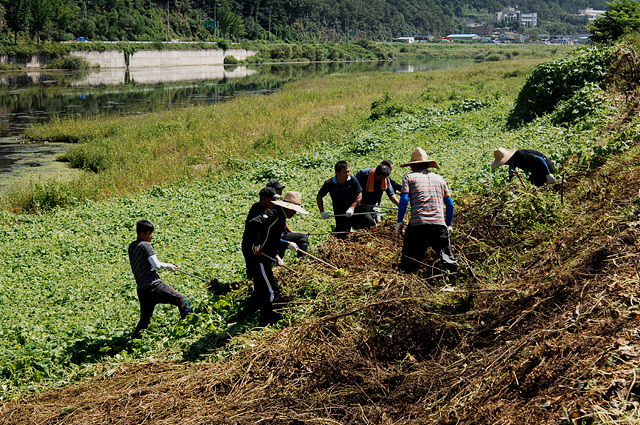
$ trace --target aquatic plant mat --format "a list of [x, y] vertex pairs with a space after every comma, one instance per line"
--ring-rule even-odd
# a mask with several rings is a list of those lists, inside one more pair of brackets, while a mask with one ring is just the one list
[[355, 233], [343, 241], [329, 238], [313, 252], [346, 272], [334, 278], [334, 270], [308, 258], [292, 266], [296, 272], [278, 271], [288, 303], [282, 308], [305, 312], [307, 318], [267, 332], [252, 347], [217, 362], [203, 353], [199, 361], [124, 363], [88, 381], [6, 402], [0, 409], [0, 424], [306, 424], [490, 424], [544, 424], [639, 423], [640, 379], [638, 375], [640, 312], [638, 299], [640, 247], [638, 191], [640, 187], [640, 149], [634, 148], [604, 166], [575, 177], [570, 183], [540, 190], [514, 180], [505, 188], [456, 200], [454, 247], [461, 265], [461, 275], [449, 275], [439, 270], [432, 251], [422, 260], [423, 270], [410, 276], [397, 273], [400, 245], [393, 237], [393, 218], [371, 230]]

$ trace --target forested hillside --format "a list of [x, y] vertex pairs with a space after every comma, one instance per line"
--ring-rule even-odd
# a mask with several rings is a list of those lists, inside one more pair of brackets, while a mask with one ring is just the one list
[[[93, 40], [145, 41], [182, 40], [212, 40], [218, 38], [233, 39], [303, 41], [339, 41], [350, 39], [390, 40], [395, 37], [427, 33], [439, 36], [455, 32], [465, 32], [464, 21], [492, 24], [494, 13], [514, 4], [506, 0], [370, 0], [171, 0], [0, 0], [0, 32], [3, 42], [52, 40], [61, 41], [83, 36]], [[516, 5], [524, 13], [538, 13], [538, 27], [527, 31], [538, 33], [565, 34], [585, 31], [585, 22], [575, 16], [578, 10], [587, 8], [608, 9], [606, 0], [522, 0]]]

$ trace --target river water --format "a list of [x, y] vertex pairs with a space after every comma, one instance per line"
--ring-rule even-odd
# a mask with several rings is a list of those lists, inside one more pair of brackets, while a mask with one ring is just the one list
[[440, 60], [436, 61], [411, 62], [395, 61], [332, 63], [284, 64], [254, 66], [192, 66], [153, 68], [141, 68], [129, 71], [124, 69], [105, 69], [77, 72], [53, 72], [48, 70], [4, 73], [0, 74], [0, 192], [14, 185], [31, 179], [70, 175], [76, 172], [54, 158], [68, 147], [63, 144], [29, 142], [20, 136], [27, 126], [45, 122], [55, 117], [76, 116], [93, 116], [107, 114], [142, 114], [154, 111], [181, 108], [192, 105], [211, 104], [240, 95], [274, 92], [290, 81], [336, 73], [371, 72], [410, 72], [455, 67], [469, 64], [470, 60]]

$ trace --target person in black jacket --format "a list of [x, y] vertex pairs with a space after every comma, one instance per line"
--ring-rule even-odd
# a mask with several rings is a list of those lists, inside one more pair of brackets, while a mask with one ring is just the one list
[[[302, 258], [304, 257], [309, 245], [308, 239], [308, 235], [303, 233], [297, 232], [293, 232], [286, 224], [285, 230], [282, 236], [282, 239], [287, 241], [296, 243], [300, 249], [298, 252], [298, 258]], [[272, 180], [266, 184], [266, 188], [273, 188], [279, 196], [282, 196], [285, 186], [277, 180]], [[286, 248], [279, 250], [278, 254], [282, 258], [284, 258]]]
[[245, 259], [247, 278], [252, 279], [255, 271], [254, 269], [255, 263], [253, 260], [254, 255], [252, 247], [252, 243], [248, 226], [249, 221], [273, 207], [273, 201], [274, 201], [280, 198], [275, 189], [269, 187], [264, 187], [259, 193], [260, 200], [252, 205], [245, 221], [245, 228], [243, 233], [241, 247], [242, 253]]
[[529, 180], [535, 185], [539, 187], [547, 183], [552, 184], [557, 182], [553, 175], [554, 169], [554, 164], [545, 155], [538, 151], [531, 149], [506, 149], [501, 147], [494, 150], [494, 160], [491, 166], [493, 170], [505, 164], [509, 165], [509, 178], [510, 180], [516, 172], [515, 168], [519, 168], [529, 173]]
[[283, 240], [281, 236], [286, 226], [286, 220], [297, 213], [308, 214], [301, 206], [301, 193], [289, 191], [281, 200], [273, 201], [274, 207], [251, 219], [247, 224], [247, 230], [252, 244], [254, 256], [250, 267], [253, 271], [254, 287], [242, 316], [248, 316], [260, 308], [261, 318], [265, 323], [276, 323], [280, 316], [273, 311], [273, 307], [280, 297], [277, 281], [273, 275], [272, 269], [273, 263], [284, 264], [278, 254], [278, 250], [283, 246], [293, 251], [298, 251], [299, 247], [293, 242]]

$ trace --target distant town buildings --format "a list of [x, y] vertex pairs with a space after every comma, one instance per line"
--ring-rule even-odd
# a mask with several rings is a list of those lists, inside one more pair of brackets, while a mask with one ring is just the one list
[[584, 10], [579, 10], [577, 14], [575, 16], [583, 19], [588, 22], [592, 22], [594, 21], [605, 14], [607, 12], [604, 10], [597, 10], [590, 8], [588, 8]]
[[502, 11], [494, 13], [494, 22], [504, 22], [508, 24], [516, 22], [524, 26], [529, 27], [536, 27], [538, 18], [536, 12], [532, 13], [523, 13], [518, 9], [510, 7], [511, 8], [506, 8]]
[[[515, 44], [524, 43], [532, 40], [548, 44], [559, 44], [570, 45], [591, 43], [590, 34], [551, 35], [545, 34], [539, 34], [533, 37], [521, 28], [513, 28], [513, 23], [517, 23], [524, 27], [534, 28], [538, 26], [537, 13], [523, 13], [517, 7], [508, 7], [494, 14], [494, 21], [491, 25], [485, 22], [463, 21], [463, 34], [449, 34], [438, 39], [442, 42], [479, 42], [499, 44]], [[405, 37], [397, 37], [395, 41], [409, 44], [437, 40], [436, 36], [426, 33]], [[579, 11], [575, 16], [583, 18], [585, 23], [592, 22], [604, 15], [607, 11], [587, 8]], [[513, 29], [519, 30], [517, 32], [511, 31]]]

